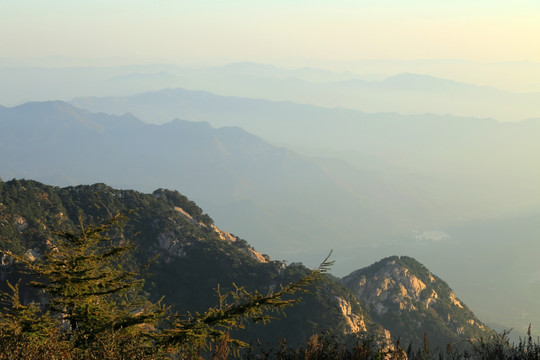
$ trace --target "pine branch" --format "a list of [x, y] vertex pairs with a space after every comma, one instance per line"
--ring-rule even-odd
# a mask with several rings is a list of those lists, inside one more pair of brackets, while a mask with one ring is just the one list
[[[244, 328], [246, 321], [250, 321], [268, 323], [272, 318], [267, 312], [283, 311], [283, 309], [296, 303], [300, 299], [283, 299], [284, 296], [308, 291], [306, 287], [319, 280], [324, 273], [328, 271], [334, 262], [328, 260], [332, 252], [330, 252], [320, 265], [309, 274], [297, 281], [289, 284], [278, 291], [264, 296], [258, 292], [249, 292], [243, 288], [239, 287], [225, 294], [221, 294], [218, 287], [219, 306], [209, 309], [204, 312], [186, 320], [175, 320], [173, 329], [166, 329], [159, 336], [159, 342], [165, 346], [180, 347], [196, 344], [206, 349], [210, 342], [226, 338], [228, 342], [238, 347], [244, 347], [248, 345], [237, 339], [228, 338], [229, 330]], [[233, 301], [230, 305], [225, 301], [231, 297]]]

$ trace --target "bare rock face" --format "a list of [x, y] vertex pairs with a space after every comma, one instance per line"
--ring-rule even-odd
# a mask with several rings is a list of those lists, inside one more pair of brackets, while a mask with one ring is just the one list
[[241, 250], [246, 253], [248, 255], [253, 259], [260, 263], [267, 263], [272, 260], [267, 256], [266, 256], [251, 248], [245, 248]]
[[20, 232], [24, 231], [28, 226], [28, 224], [27, 220], [23, 217], [19, 215], [15, 215], [14, 218], [14, 222], [17, 229]]
[[211, 227], [214, 232], [217, 233], [217, 234], [221, 240], [229, 242], [233, 242], [236, 241], [236, 237], [229, 233], [220, 229], [216, 226], [213, 224], [212, 223]]
[[350, 281], [354, 290], [359, 298], [368, 303], [374, 306], [379, 315], [386, 313], [394, 303], [401, 310], [407, 310], [411, 311], [416, 310], [416, 306], [423, 290], [426, 289], [426, 284], [408, 270], [396, 263], [396, 260], [389, 260], [384, 268], [372, 276], [361, 275], [356, 282]]
[[185, 251], [183, 247], [183, 242], [179, 239], [171, 232], [162, 232], [158, 234], [157, 239], [160, 248], [164, 250], [169, 254], [173, 256], [179, 257], [183, 257], [186, 255]]
[[367, 328], [363, 316], [353, 312], [351, 302], [341, 297], [336, 297], [337, 302], [342, 314], [344, 321], [344, 334], [358, 334], [363, 332], [367, 332]]
[[[237, 237], [226, 231], [219, 229], [216, 225], [212, 224], [208, 225], [201, 221], [198, 221], [181, 207], [175, 206], [174, 208], [175, 212], [179, 213], [188, 223], [199, 228], [215, 233], [219, 239], [228, 243], [233, 243], [237, 241]], [[166, 250], [170, 254], [174, 256], [182, 257], [187, 254], [182, 246], [182, 242], [170, 232], [168, 233], [160, 233], [157, 238], [160, 248]], [[239, 248], [239, 249], [253, 259], [260, 263], [268, 263], [271, 259], [248, 246]]]
[[440, 345], [472, 338], [484, 337], [491, 334], [491, 330], [487, 329], [465, 305], [458, 299], [448, 285], [415, 260], [404, 256], [400, 257], [394, 256], [382, 260], [368, 267], [355, 271], [342, 279], [342, 283], [351, 289], [373, 318], [390, 331], [394, 337], [399, 337], [403, 340], [419, 344], [423, 343], [423, 334], [426, 333], [431, 342]]
[[193, 225], [199, 225], [203, 223], [200, 223], [196, 220], [188, 213], [180, 207], [176, 206], [173, 209], [182, 215]]

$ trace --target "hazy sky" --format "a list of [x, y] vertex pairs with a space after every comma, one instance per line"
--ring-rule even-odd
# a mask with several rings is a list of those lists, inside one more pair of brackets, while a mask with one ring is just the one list
[[92, 58], [115, 57], [134, 59], [226, 58], [268, 62], [289, 58], [300, 58], [328, 60], [389, 59], [465, 59], [483, 62], [506, 61], [540, 61], [540, 0], [492, 0], [412, 1], [396, 0], [356, 1], [340, 0], [328, 1], [308, 0], [235, 1], [121, 0], [46, 0], [0, 0], [0, 57], [22, 58], [31, 57], [62, 56]]
[[[390, 76], [402, 72], [414, 72], [517, 91], [540, 91], [540, 1], [536, 0], [373, 0], [201, 0], [193, 1], [171, 0], [0, 0], [0, 66], [25, 65], [61, 66], [70, 65], [114, 65], [152, 63], [206, 66], [238, 61], [251, 61], [289, 67], [311, 66], [333, 70]], [[424, 59], [447, 60], [452, 62], [410, 62]], [[378, 60], [368, 64], [358, 60]]]

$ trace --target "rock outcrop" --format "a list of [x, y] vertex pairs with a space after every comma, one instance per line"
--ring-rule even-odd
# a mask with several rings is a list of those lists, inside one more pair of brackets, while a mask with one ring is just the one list
[[400, 257], [394, 256], [382, 260], [368, 267], [355, 271], [342, 279], [342, 283], [351, 289], [373, 318], [391, 331], [392, 335], [406, 341], [411, 341], [419, 345], [422, 341], [425, 332], [432, 343], [439, 345], [492, 334], [456, 296], [446, 283], [434, 275], [420, 263], [409, 257]]

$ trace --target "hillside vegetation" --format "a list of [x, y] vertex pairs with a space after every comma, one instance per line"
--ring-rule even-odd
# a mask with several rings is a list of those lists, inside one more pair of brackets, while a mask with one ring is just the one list
[[[130, 271], [150, 263], [142, 273], [146, 279], [140, 295], [152, 304], [160, 304], [171, 307], [171, 311], [183, 314], [202, 314], [220, 301], [216, 289], [222, 294], [230, 292], [237, 293], [239, 286], [250, 294], [257, 292], [265, 296], [309, 276], [313, 272], [299, 263], [287, 265], [259, 253], [249, 246], [247, 242], [214, 226], [213, 221], [196, 204], [177, 192], [160, 189], [151, 194], [143, 194], [135, 191], [115, 190], [103, 184], [62, 188], [48, 186], [34, 181], [14, 180], [0, 183], [0, 246], [4, 252], [1, 276], [12, 284], [17, 284], [22, 273], [24, 278], [20, 290], [21, 304], [25, 306], [40, 299], [40, 293], [25, 285], [29, 278], [9, 259], [14, 257], [32, 268], [33, 260], [50, 259], [47, 254], [62, 247], [57, 246], [58, 235], [71, 239], [76, 228], [80, 232], [91, 224], [101, 224], [118, 212], [130, 214], [121, 231], [117, 230], [106, 236], [114, 236], [118, 250], [128, 245], [122, 241], [132, 240], [133, 250], [122, 256], [123, 270]], [[248, 332], [241, 332], [244, 342], [259, 340], [264, 343], [276, 343], [284, 337], [292, 344], [306, 342], [314, 333], [330, 328], [344, 339], [354, 333], [367, 333], [379, 336], [384, 334], [381, 326], [373, 322], [350, 291], [330, 276], [323, 276], [315, 286], [306, 287], [310, 292], [302, 295], [302, 301], [292, 309], [283, 309], [287, 317], [264, 326], [250, 323]], [[292, 295], [290, 301], [298, 301], [298, 295]], [[237, 338], [234, 329], [230, 336]]]

